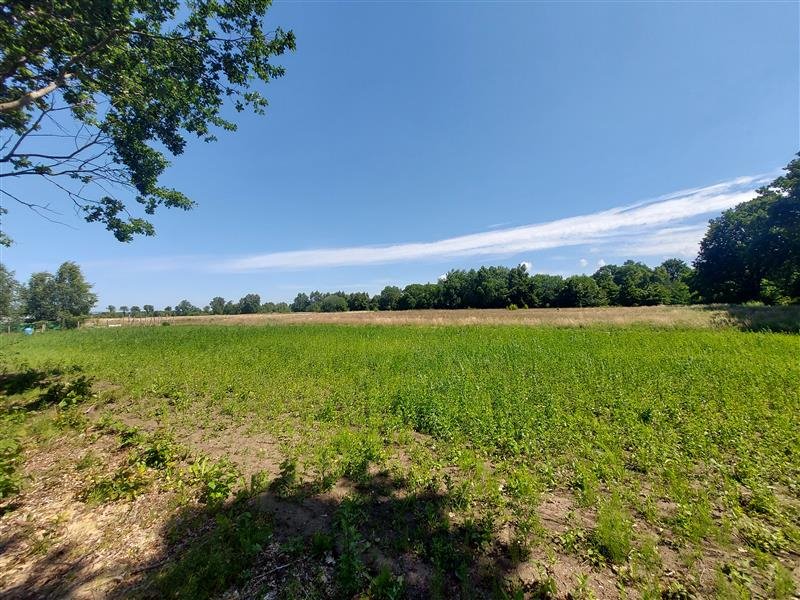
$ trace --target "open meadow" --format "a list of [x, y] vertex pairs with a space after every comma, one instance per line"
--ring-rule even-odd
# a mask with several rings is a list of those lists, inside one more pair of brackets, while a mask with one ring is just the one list
[[[716, 309], [722, 320], [707, 322], [713, 310], [681, 309], [699, 322], [574, 322], [576, 312], [552, 311], [550, 325], [496, 324], [475, 324], [407, 321], [393, 325], [272, 322], [269, 327], [188, 323], [179, 327], [105, 327], [0, 337], [1, 447], [0, 462], [0, 595], [6, 597], [357, 598], [792, 598], [796, 593], [800, 571], [800, 338], [795, 334], [741, 331], [742, 311]], [[495, 311], [512, 319], [532, 318], [533, 311]]]

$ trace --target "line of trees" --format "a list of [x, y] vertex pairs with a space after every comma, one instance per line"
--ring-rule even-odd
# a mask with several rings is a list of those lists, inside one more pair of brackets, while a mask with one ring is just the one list
[[241, 298], [237, 302], [226, 300], [220, 296], [212, 298], [208, 305], [201, 308], [184, 299], [174, 306], [167, 306], [160, 310], [156, 310], [153, 305], [134, 306], [121, 305], [123, 306], [108, 305], [102, 315], [108, 317], [129, 317], [133, 318], [144, 317], [185, 316], [194, 316], [206, 314], [225, 315], [290, 312], [289, 304], [285, 302], [261, 302], [260, 294], [250, 293]]
[[604, 265], [592, 275], [577, 275], [565, 278], [559, 275], [529, 274], [524, 264], [511, 268], [500, 266], [485, 266], [478, 269], [450, 271], [436, 283], [411, 284], [402, 288], [387, 285], [379, 294], [371, 297], [365, 292], [299, 293], [289, 307], [294, 312], [336, 312], [352, 310], [386, 310], [530, 307], [587, 307], [613, 305], [631, 306], [665, 304], [686, 304], [692, 302], [693, 296], [689, 284], [694, 272], [683, 260], [672, 258], [653, 269], [640, 262], [628, 261], [621, 265]]
[[203, 309], [186, 300], [157, 311], [152, 305], [136, 306], [107, 306], [102, 315], [110, 317], [194, 316], [203, 314], [224, 315], [301, 312], [332, 312], [385, 310], [530, 307], [585, 307], [615, 305], [631, 306], [663, 304], [687, 304], [694, 300], [689, 285], [694, 272], [683, 260], [669, 259], [653, 269], [640, 262], [629, 261], [620, 266], [604, 265], [592, 276], [580, 275], [564, 278], [557, 275], [529, 274], [524, 265], [511, 268], [500, 266], [488, 266], [470, 270], [453, 270], [435, 283], [411, 284], [403, 288], [388, 286], [375, 296], [363, 291], [349, 293], [344, 291], [299, 293], [291, 304], [284, 302], [261, 302], [260, 294], [248, 293], [236, 302], [216, 295]]

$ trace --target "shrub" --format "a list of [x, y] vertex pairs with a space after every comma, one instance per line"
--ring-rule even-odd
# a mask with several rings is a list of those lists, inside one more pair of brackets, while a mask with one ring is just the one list
[[67, 381], [57, 381], [51, 384], [40, 398], [39, 403], [43, 405], [51, 405], [56, 404], [60, 408], [65, 408], [79, 403], [89, 399], [92, 394], [92, 379], [85, 375], [80, 375], [74, 379]]

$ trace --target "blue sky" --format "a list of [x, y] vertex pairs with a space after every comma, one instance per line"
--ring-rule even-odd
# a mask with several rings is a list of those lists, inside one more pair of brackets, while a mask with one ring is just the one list
[[6, 183], [15, 193], [63, 208], [65, 226], [47, 222], [20, 206], [11, 205], [5, 224], [16, 245], [2, 251], [2, 261], [24, 281], [33, 270], [55, 270], [64, 259], [80, 262], [100, 297], [100, 305], [173, 305], [184, 297], [201, 306], [216, 294], [235, 299], [253, 291], [266, 300], [289, 300], [302, 289], [379, 291], [384, 285], [433, 280], [451, 268], [531, 262], [533, 271], [566, 274], [595, 271], [597, 265], [635, 258], [654, 265], [670, 255], [692, 259], [707, 220], [750, 195], [759, 182], [775, 176], [800, 148], [799, 97], [800, 16], [797, 2], [593, 3], [502, 3], [276, 2], [267, 20], [295, 30], [299, 49], [282, 61], [288, 74], [267, 87], [270, 106], [266, 117], [240, 116], [237, 134], [221, 133], [217, 144], [193, 142], [169, 170], [164, 182], [189, 194], [199, 205], [189, 213], [165, 211], [156, 215], [157, 236], [122, 245], [101, 227], [81, 222], [52, 188]]

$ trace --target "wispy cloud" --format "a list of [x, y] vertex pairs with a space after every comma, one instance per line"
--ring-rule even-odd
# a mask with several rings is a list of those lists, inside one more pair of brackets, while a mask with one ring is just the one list
[[221, 261], [214, 265], [215, 270], [227, 272], [248, 272], [264, 270], [294, 270], [323, 267], [360, 266], [402, 262], [431, 261], [470, 256], [507, 256], [531, 251], [581, 245], [612, 248], [632, 255], [693, 254], [706, 227], [696, 224], [686, 225], [702, 216], [721, 211], [751, 198], [753, 190], [772, 178], [764, 175], [740, 178], [710, 186], [679, 191], [650, 200], [593, 213], [524, 226], [483, 232], [427, 242], [400, 243], [391, 245], [342, 247], [266, 253]]

